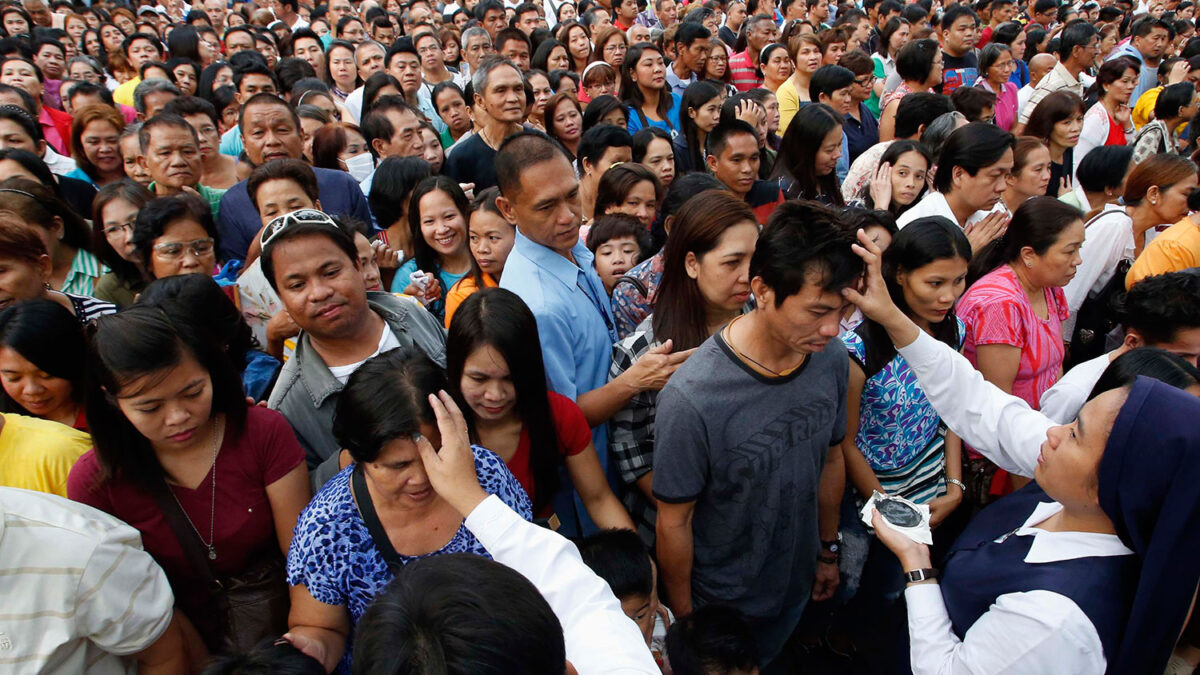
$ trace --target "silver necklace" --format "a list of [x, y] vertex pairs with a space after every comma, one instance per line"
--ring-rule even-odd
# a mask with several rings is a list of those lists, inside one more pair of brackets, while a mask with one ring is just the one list
[[211, 470], [212, 480], [212, 489], [210, 505], [210, 528], [209, 537], [206, 542], [172, 488], [168, 484], [168, 489], [196, 535], [207, 548], [209, 560], [214, 560], [218, 557], [214, 547], [215, 541], [214, 533], [215, 523], [216, 468], [216, 460], [222, 438], [222, 425], [218, 420], [214, 425], [214, 435]]

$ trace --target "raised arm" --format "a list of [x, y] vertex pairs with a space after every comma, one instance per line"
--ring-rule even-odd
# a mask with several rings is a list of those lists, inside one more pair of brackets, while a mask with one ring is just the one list
[[880, 272], [880, 250], [861, 230], [856, 251], [868, 264], [865, 288], [861, 291], [846, 289], [843, 293], [862, 310], [865, 315], [883, 326], [917, 378], [926, 396], [946, 425], [966, 442], [1008, 472], [1023, 476], [1032, 476], [1046, 432], [1055, 423], [1019, 399], [1005, 393], [990, 383], [957, 351], [920, 330], [891, 300]]

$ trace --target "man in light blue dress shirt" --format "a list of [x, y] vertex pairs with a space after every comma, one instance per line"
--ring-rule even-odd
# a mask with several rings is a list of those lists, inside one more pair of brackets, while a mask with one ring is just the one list
[[[501, 193], [497, 206], [518, 231], [499, 286], [514, 292], [528, 305], [536, 318], [549, 389], [575, 400], [592, 426], [594, 443], [602, 465], [608, 470], [607, 420], [640, 391], [661, 388], [688, 353], [669, 354], [669, 344], [651, 351], [621, 376], [609, 382], [608, 374], [616, 332], [608, 294], [593, 267], [594, 256], [578, 238], [583, 214], [578, 179], [562, 149], [542, 133], [521, 132], [506, 139], [494, 161]], [[555, 499], [556, 512], [563, 524], [561, 531], [568, 535], [596, 530], [570, 490]], [[611, 471], [609, 484], [620, 485]]]

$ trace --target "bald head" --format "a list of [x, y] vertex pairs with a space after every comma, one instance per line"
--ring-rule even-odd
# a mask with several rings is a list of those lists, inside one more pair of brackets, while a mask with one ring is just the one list
[[1036, 86], [1045, 75], [1058, 63], [1058, 59], [1054, 55], [1046, 53], [1039, 53], [1032, 58], [1028, 65], [1030, 72], [1030, 80], [1032, 85]]

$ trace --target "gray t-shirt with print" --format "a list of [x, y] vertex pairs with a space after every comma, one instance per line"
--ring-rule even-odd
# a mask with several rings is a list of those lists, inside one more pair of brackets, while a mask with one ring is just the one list
[[734, 607], [753, 618], [771, 618], [804, 602], [811, 591], [819, 548], [818, 517], [818, 488], [828, 448], [840, 441], [845, 434], [848, 357], [844, 345], [836, 339], [785, 377], [769, 378], [753, 370], [736, 356], [718, 333], [701, 345], [669, 381], [658, 398], [655, 426], [653, 492], [658, 499], [670, 503], [696, 502], [692, 525], [694, 553], [691, 576], [694, 606], [718, 603]]

